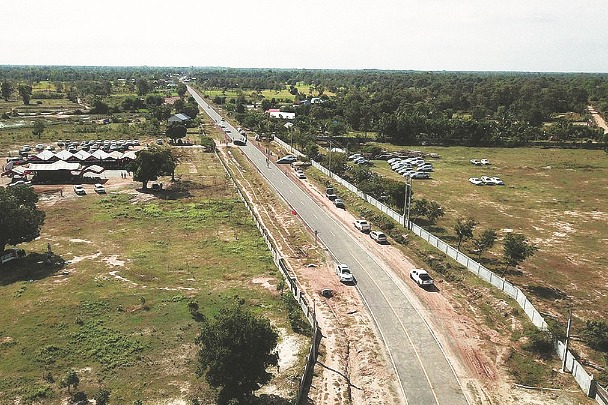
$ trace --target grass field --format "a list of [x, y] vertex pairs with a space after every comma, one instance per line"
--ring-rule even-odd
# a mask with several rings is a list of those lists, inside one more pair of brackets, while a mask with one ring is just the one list
[[[530, 148], [506, 149], [451, 147], [415, 147], [419, 151], [440, 153], [441, 159], [431, 160], [435, 168], [431, 180], [413, 180], [414, 198], [425, 198], [438, 201], [445, 210], [445, 216], [434, 225], [426, 224], [426, 228], [455, 246], [457, 239], [453, 228], [457, 218], [472, 218], [477, 221], [476, 234], [487, 228], [498, 230], [499, 240], [490, 253], [485, 253], [480, 262], [501, 274], [503, 270], [501, 237], [510, 230], [522, 233], [539, 247], [537, 253], [518, 268], [506, 272], [506, 278], [524, 289], [527, 295], [547, 317], [564, 322], [569, 308], [574, 310], [574, 333], [580, 333], [586, 320], [608, 320], [605, 310], [608, 278], [603, 270], [608, 263], [608, 203], [606, 199], [608, 166], [608, 156], [604, 151]], [[505, 182], [505, 186], [474, 186], [468, 182], [468, 177], [498, 176]], [[375, 161], [375, 170], [390, 178], [403, 179], [383, 161]], [[492, 163], [488, 166], [474, 166], [468, 160], [486, 158]], [[470, 242], [464, 242], [462, 250], [469, 253], [472, 248]]]
[[[197, 300], [202, 313], [211, 317], [220, 306], [237, 296], [245, 298], [257, 313], [270, 317], [276, 326], [288, 329], [284, 305], [277, 293], [252, 282], [255, 277], [281, 279], [265, 244], [244, 206], [226, 182], [224, 173], [214, 155], [190, 152], [179, 167], [180, 195], [190, 195], [179, 199], [159, 199], [128, 187], [104, 196], [90, 195], [80, 198], [69, 196], [52, 204], [44, 203], [47, 219], [39, 240], [21, 245], [30, 255], [22, 261], [4, 265], [0, 274], [0, 294], [4, 297], [0, 323], [0, 403], [12, 402], [19, 397], [25, 402], [39, 400], [45, 403], [59, 403], [66, 392], [59, 389], [59, 380], [71, 369], [76, 369], [81, 380], [79, 388], [91, 396], [102, 387], [112, 391], [112, 403], [132, 403], [137, 399], [149, 401], [199, 397], [206, 403], [212, 400], [211, 393], [202, 381], [194, 378], [196, 348], [193, 343], [198, 333], [197, 323], [190, 314], [188, 304]], [[51, 244], [54, 254], [67, 261], [64, 268], [49, 268], [38, 262], [42, 256], [34, 252], [45, 252], [47, 242]]]

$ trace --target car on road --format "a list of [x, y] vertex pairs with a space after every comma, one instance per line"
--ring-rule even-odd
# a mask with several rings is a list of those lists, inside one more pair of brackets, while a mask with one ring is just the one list
[[415, 268], [410, 271], [410, 278], [414, 281], [421, 287], [426, 287], [431, 286], [435, 283], [434, 282], [430, 275], [428, 274], [426, 270]]
[[287, 155], [280, 158], [276, 161], [276, 163], [281, 164], [289, 164], [295, 162], [297, 159], [297, 157], [293, 155]]
[[335, 198], [334, 201], [334, 205], [338, 208], [345, 208], [344, 202], [343, 200], [339, 198]]
[[107, 192], [102, 184], [95, 184], [94, 187], [94, 191], [99, 194], [104, 194]]
[[338, 275], [340, 282], [352, 282], [354, 281], [354, 277], [350, 270], [349, 266], [345, 264], [341, 263], [336, 265], [336, 274]]
[[86, 195], [86, 192], [83, 186], [81, 185], [74, 185], [73, 188], [74, 192], [78, 195]]
[[387, 243], [388, 241], [386, 236], [383, 232], [375, 230], [370, 232], [370, 238], [377, 242], [377, 243], [382, 244]]
[[366, 233], [370, 231], [371, 229], [369, 222], [363, 219], [359, 219], [354, 221], [354, 226], [360, 231]]
[[469, 182], [473, 184], [474, 185], [484, 185], [484, 183], [481, 179], [476, 177], [471, 177], [473, 178], [469, 178]]

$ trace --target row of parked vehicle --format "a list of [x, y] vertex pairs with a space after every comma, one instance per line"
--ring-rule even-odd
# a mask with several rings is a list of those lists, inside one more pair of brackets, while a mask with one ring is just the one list
[[362, 154], [356, 153], [348, 156], [348, 160], [349, 160], [356, 164], [361, 165], [371, 165], [372, 163], [371, 161], [365, 158]]
[[474, 185], [480, 186], [485, 185], [504, 185], [505, 183], [498, 177], [480, 176], [482, 177], [473, 177], [469, 178], [469, 182]]
[[430, 178], [430, 172], [434, 171], [433, 165], [431, 163], [425, 162], [423, 158], [419, 157], [413, 157], [404, 159], [398, 158], [392, 158], [387, 161], [393, 171], [405, 177], [409, 177], [413, 179], [426, 179]]
[[[75, 193], [76, 194], [80, 196], [86, 195], [86, 191], [84, 187], [81, 185], [75, 185], [74, 184], [73, 189]], [[101, 184], [94, 184], [94, 188], [93, 186], [94, 191], [98, 194], [105, 194], [106, 192], [105, 187]]]

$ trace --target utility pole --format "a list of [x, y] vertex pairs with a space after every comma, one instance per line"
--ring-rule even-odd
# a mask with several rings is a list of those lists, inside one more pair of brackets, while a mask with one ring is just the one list
[[404, 193], [405, 191], [404, 202], [404, 214], [403, 212], [404, 220], [404, 225], [409, 231], [409, 221], [410, 215], [411, 197], [412, 191], [411, 189], [412, 185], [412, 181], [411, 177], [407, 176], [405, 183], [405, 188]]
[[562, 368], [562, 372], [566, 372], [566, 364], [567, 356], [569, 345], [570, 333], [572, 317], [572, 311], [570, 308], [569, 312], [569, 316], [567, 324], [566, 336], [565, 339], [565, 345], [563, 359]]

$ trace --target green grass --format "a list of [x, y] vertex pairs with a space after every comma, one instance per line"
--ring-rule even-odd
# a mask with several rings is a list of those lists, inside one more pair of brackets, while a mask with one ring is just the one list
[[[552, 316], [563, 324], [569, 308], [576, 302], [575, 327], [583, 325], [585, 320], [608, 320], [603, 309], [608, 287], [602, 270], [608, 262], [606, 224], [608, 220], [608, 203], [605, 198], [608, 157], [604, 151], [586, 150], [521, 148], [513, 149], [450, 147], [414, 147], [419, 151], [440, 153], [442, 159], [432, 160], [435, 169], [430, 180], [413, 181], [414, 198], [425, 198], [438, 201], [447, 214], [433, 226], [427, 226], [434, 233], [455, 246], [457, 241], [453, 227], [458, 217], [472, 218], [479, 222], [475, 234], [489, 227], [498, 230], [499, 239], [491, 252], [483, 254], [481, 263], [500, 274], [503, 270], [501, 237], [509, 230], [522, 233], [540, 248], [535, 255], [524, 262], [519, 269], [512, 269], [506, 275], [507, 279], [520, 287], [539, 310]], [[473, 186], [468, 181], [468, 177], [497, 176], [505, 181], [505, 186]], [[386, 162], [376, 161], [373, 169], [388, 177], [401, 178], [391, 171]], [[492, 164], [486, 167], [474, 166], [468, 161], [473, 158], [488, 158]], [[593, 360], [605, 364], [605, 357], [600, 353], [588, 353]], [[471, 242], [463, 242], [462, 251], [470, 253]], [[546, 294], [548, 288], [553, 294]]]
[[[0, 323], [0, 403], [11, 401], [19, 396], [31, 398], [42, 397], [48, 403], [59, 403], [62, 394], [57, 382], [70, 369], [76, 369], [82, 381], [79, 388], [92, 395], [101, 386], [112, 390], [112, 403], [131, 403], [136, 399], [184, 398], [183, 388], [191, 395], [210, 402], [211, 391], [194, 376], [196, 351], [193, 342], [198, 333], [197, 323], [189, 313], [188, 302], [196, 299], [203, 314], [211, 317], [223, 305], [237, 296], [244, 298], [257, 313], [271, 317], [278, 326], [286, 327], [288, 323], [285, 305], [277, 294], [251, 283], [252, 277], [265, 276], [279, 280], [280, 276], [262, 238], [242, 203], [225, 183], [223, 171], [213, 155], [191, 152], [177, 174], [192, 185], [189, 198], [139, 200], [131, 193], [110, 193], [106, 196], [88, 195], [82, 198], [70, 198], [45, 208], [47, 218], [40, 240], [21, 245], [29, 252], [43, 252], [50, 241], [55, 254], [68, 261], [65, 267], [54, 272], [29, 256], [25, 260], [4, 266], [0, 275], [0, 294], [4, 297]], [[49, 372], [55, 383], [49, 383], [41, 377]]]

